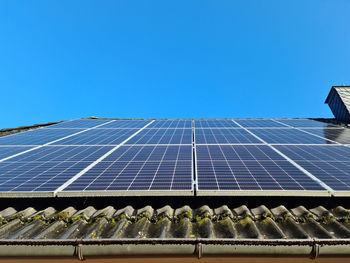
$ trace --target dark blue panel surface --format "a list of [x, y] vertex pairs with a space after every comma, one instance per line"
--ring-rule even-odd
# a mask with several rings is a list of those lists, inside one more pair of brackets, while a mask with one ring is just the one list
[[277, 146], [276, 148], [301, 166], [306, 170], [325, 183], [336, 191], [350, 191], [350, 148], [343, 146], [306, 146]]
[[114, 121], [99, 127], [100, 128], [142, 128], [152, 121], [149, 120], [116, 120]]
[[79, 134], [57, 142], [52, 145], [117, 145], [121, 143], [139, 130], [140, 129], [104, 129], [92, 129]]
[[297, 129], [290, 128], [284, 129], [281, 128], [277, 129], [273, 128], [269, 129], [248, 129], [253, 133], [260, 138], [266, 142], [272, 144], [332, 144], [332, 142], [322, 138], [303, 132]]
[[13, 146], [11, 147], [0, 147], [0, 160], [16, 154], [22, 152], [26, 151], [27, 150], [32, 148], [33, 147], [19, 146], [21, 147]]
[[194, 122], [194, 126], [197, 128], [238, 128], [240, 127], [231, 120], [195, 120]]
[[42, 128], [25, 132], [2, 137], [0, 137], [0, 145], [42, 145], [56, 140], [75, 133], [82, 131], [84, 129], [46, 129]]
[[321, 127], [319, 128], [326, 127], [336, 127], [335, 125], [318, 121], [306, 119], [274, 119], [277, 121], [293, 127], [299, 128], [304, 127]]
[[192, 121], [190, 120], [156, 120], [148, 126], [146, 127], [149, 128], [192, 128]]
[[129, 145], [134, 144], [192, 144], [192, 129], [144, 129], [139, 133], [125, 143]]
[[124, 191], [143, 190], [192, 190], [192, 146], [170, 146], [166, 147], [160, 146], [132, 146], [130, 147], [119, 147], [116, 151], [68, 186], [64, 191], [105, 191], [120, 190]]
[[234, 121], [246, 128], [255, 128], [274, 127], [278, 128], [279, 127], [289, 127], [285, 125], [268, 119], [235, 119]]
[[112, 147], [56, 147], [49, 146], [45, 147], [42, 147], [0, 163], [0, 191], [2, 192], [31, 191], [29, 192], [53, 191], [55, 190], [81, 171], [94, 161], [109, 151]]
[[285, 160], [268, 146], [238, 146], [234, 145], [228, 146], [217, 146], [211, 145], [209, 146], [196, 146], [197, 156], [197, 172], [198, 190], [308, 190], [312, 191], [325, 189], [289, 162]]
[[262, 142], [243, 129], [237, 129], [217, 128], [211, 129], [209, 128], [205, 129], [201, 129], [197, 128], [195, 131], [195, 140], [197, 144], [225, 144], [248, 143], [261, 144]]
[[45, 127], [47, 128], [90, 128], [106, 123], [112, 121], [110, 120], [91, 119], [79, 119], [75, 120], [72, 120], [56, 124]]
[[350, 144], [350, 129], [346, 128], [316, 128], [312, 129], [301, 129], [301, 130], [309, 132], [316, 135], [321, 136], [327, 139], [335, 141], [342, 144]]

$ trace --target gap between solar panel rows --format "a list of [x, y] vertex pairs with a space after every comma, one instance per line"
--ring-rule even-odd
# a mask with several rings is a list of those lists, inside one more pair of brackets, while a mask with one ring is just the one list
[[[286, 142], [291, 132], [293, 142], [310, 144], [309, 135], [315, 144], [333, 143], [301, 130], [286, 126], [281, 134], [273, 129], [277, 127], [270, 127], [267, 133], [259, 133], [258, 129], [246, 129], [243, 125], [253, 126], [254, 120], [234, 120], [162, 121], [151, 121], [77, 120], [58, 124], [59, 129], [52, 126], [46, 130], [72, 129], [82, 129], [75, 133], [69, 133], [64, 137], [31, 149], [43, 148], [43, 152], [52, 147], [53, 152], [61, 150], [84, 152], [83, 148], [90, 149], [95, 160], [84, 160], [83, 156], [67, 160], [51, 157], [36, 159], [32, 156], [25, 159], [13, 159], [17, 155], [21, 155], [21, 146], [12, 146], [13, 161], [0, 162], [1, 178], [0, 191], [5, 191], [9, 189], [17, 195], [21, 193], [26, 195], [36, 189], [35, 195], [54, 189], [58, 196], [63, 192], [79, 195], [100, 195], [104, 193], [111, 195], [117, 191], [121, 194], [148, 195], [150, 190], [153, 194], [193, 195], [193, 183], [197, 184], [197, 194], [205, 194], [210, 187], [212, 193], [219, 190], [219, 194], [224, 194], [228, 188], [231, 194], [246, 194], [269, 191], [271, 195], [284, 193], [300, 195], [300, 191], [309, 194], [324, 195], [327, 191], [319, 189], [320, 184], [313, 185], [308, 176], [285, 159], [280, 160], [270, 156], [262, 158], [254, 152], [265, 151], [267, 146], [257, 138], [265, 137], [272, 142]], [[210, 149], [210, 156], [219, 146], [221, 152], [231, 151], [230, 156], [219, 160], [203, 159], [198, 151], [196, 161], [198, 182], [194, 182], [192, 151], [192, 126], [200, 128], [195, 128], [197, 152], [202, 146]], [[346, 180], [350, 174], [346, 171], [347, 167], [343, 167], [343, 177], [336, 179], [338, 183], [333, 186], [343, 189], [349, 186]], [[316, 129], [318, 123], [310, 120], [286, 120], [303, 124], [300, 126]], [[257, 120], [260, 126], [285, 125], [279, 121], [268, 120]], [[323, 181], [333, 176], [329, 171]], [[229, 144], [230, 150], [221, 144]], [[252, 157], [244, 153], [248, 149]], [[232, 149], [240, 154], [233, 155]], [[97, 159], [100, 155], [105, 156], [101, 160]], [[300, 161], [300, 166], [307, 166]], [[293, 130], [286, 134], [286, 130]], [[109, 144], [95, 144], [101, 142]], [[11, 154], [10, 150], [4, 153]], [[346, 195], [348, 190], [341, 194]], [[0, 147], [0, 160], [2, 152]], [[322, 123], [319, 128], [324, 128]], [[142, 128], [137, 127], [144, 124]], [[107, 158], [114, 155], [112, 159]]]

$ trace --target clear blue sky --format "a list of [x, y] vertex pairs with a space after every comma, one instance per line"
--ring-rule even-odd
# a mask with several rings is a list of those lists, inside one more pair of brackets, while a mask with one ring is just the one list
[[331, 113], [324, 101], [332, 85], [350, 84], [350, 0], [252, 1], [243, 0], [213, 1], [163, 1], [86, 1], [32, 1], [0, 0], [0, 90], [1, 110], [0, 128], [13, 127], [91, 116], [129, 118], [183, 118], [278, 117], [332, 117]]

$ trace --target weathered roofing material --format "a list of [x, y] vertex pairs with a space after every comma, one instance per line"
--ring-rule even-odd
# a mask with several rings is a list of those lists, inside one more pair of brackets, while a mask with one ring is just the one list
[[326, 99], [325, 103], [328, 104], [333, 114], [337, 120], [348, 124], [350, 123], [350, 86], [333, 86], [328, 95]]
[[[262, 248], [273, 248], [273, 250], [266, 250], [263, 254], [310, 254], [316, 245], [337, 248], [336, 252], [329, 248], [327, 253], [350, 254], [350, 211], [340, 206], [329, 210], [321, 206], [310, 209], [301, 206], [291, 209], [281, 206], [270, 209], [263, 205], [255, 208], [249, 208], [243, 205], [232, 209], [225, 205], [213, 209], [205, 205], [196, 209], [185, 206], [175, 209], [169, 206], [165, 206], [158, 209], [148, 206], [138, 209], [128, 206], [120, 209], [109, 206], [103, 209], [96, 209], [90, 206], [78, 211], [73, 207], [69, 207], [61, 211], [57, 211], [51, 207], [38, 211], [31, 207], [18, 211], [11, 207], [6, 208], [0, 212], [0, 255], [10, 256], [14, 251], [5, 248], [10, 245], [18, 248], [22, 247], [26, 254], [31, 253], [26, 246], [35, 245], [30, 249], [34, 254], [39, 252], [45, 255], [55, 255], [55, 250], [46, 249], [50, 247], [61, 246], [62, 250], [58, 255], [70, 254], [78, 246], [84, 246], [85, 254], [101, 255], [105, 253], [120, 254], [145, 254], [149, 253], [168, 254], [179, 254], [193, 253], [200, 246], [201, 254], [242, 254], [263, 253]], [[17, 249], [16, 256], [20, 255], [22, 249]], [[258, 246], [254, 249], [248, 249], [247, 246]], [[111, 253], [110, 245], [114, 247]]]

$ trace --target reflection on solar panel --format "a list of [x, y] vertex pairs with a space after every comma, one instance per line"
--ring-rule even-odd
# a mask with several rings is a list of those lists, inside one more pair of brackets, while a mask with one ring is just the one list
[[[121, 194], [128, 195], [128, 192], [149, 190], [152, 191], [166, 190], [181, 191], [186, 191], [190, 192], [193, 188], [192, 183], [192, 146], [122, 146], [67, 187], [62, 194], [70, 195], [69, 191], [84, 191], [83, 195], [103, 195], [110, 191], [128, 191]], [[99, 191], [106, 193], [95, 193]], [[138, 194], [143, 194], [139, 191]]]
[[287, 126], [269, 119], [236, 119], [238, 120], [233, 120], [246, 128], [257, 128], [272, 127], [270, 128], [277, 127], [275, 128], [282, 127], [289, 127]]
[[[197, 166], [198, 194], [211, 194], [207, 191], [241, 190], [251, 190], [259, 191], [263, 190], [276, 191], [280, 194], [284, 191], [325, 191], [325, 189], [289, 162], [285, 160], [270, 148], [264, 145], [258, 146], [240, 146], [234, 145], [228, 146], [212, 145], [210, 146], [197, 146]], [[225, 192], [225, 194], [238, 194], [236, 192]], [[212, 193], [217, 195], [217, 192]], [[225, 158], [227, 155], [229, 159]]]
[[3, 137], [0, 137], [0, 145], [42, 145], [64, 137], [81, 131], [84, 129], [46, 129], [42, 128], [21, 133], [19, 133]]
[[192, 121], [190, 120], [156, 120], [151, 124], [146, 128], [192, 128]]
[[27, 150], [32, 148], [33, 147], [19, 146], [21, 147], [16, 146], [8, 147], [0, 146], [0, 160], [1, 160], [8, 157], [13, 155]]
[[101, 128], [141, 128], [151, 122], [150, 120], [115, 120], [115, 121], [109, 123], [103, 124], [105, 125], [98, 127]]
[[194, 122], [194, 126], [197, 128], [236, 128], [234, 127], [238, 128], [240, 127], [231, 120], [195, 120]]
[[117, 145], [121, 143], [128, 138], [140, 129], [105, 129], [99, 128], [101, 129], [92, 129], [77, 135], [61, 140], [52, 145]]
[[282, 129], [281, 128], [275, 129], [271, 128], [269, 129], [248, 129], [253, 133], [266, 142], [272, 144], [331, 144], [332, 142], [301, 131], [297, 129], [290, 128]]
[[243, 129], [235, 129], [219, 128], [209, 129], [211, 128], [201, 129], [197, 128], [195, 131], [195, 140], [197, 144], [224, 144], [247, 143], [252, 143], [259, 144], [262, 142], [257, 139], [249, 133]]
[[73, 120], [60, 123], [53, 125], [47, 126], [47, 128], [90, 128], [106, 123], [112, 121], [110, 120], [91, 119], [79, 119], [77, 120]]
[[277, 121], [290, 126], [299, 128], [304, 127], [321, 127], [319, 128], [326, 127], [335, 127], [335, 125], [330, 124], [318, 121], [311, 120], [307, 119], [274, 119]]
[[304, 146], [276, 146], [280, 151], [307, 170], [334, 190], [336, 195], [338, 191], [350, 191], [350, 148], [343, 146]]
[[21, 192], [27, 192], [24, 196], [30, 196], [30, 191], [34, 195], [40, 195], [44, 192], [51, 192], [55, 190], [60, 186], [86, 167], [96, 159], [106, 153], [112, 147], [58, 147], [46, 146], [23, 154], [0, 163], [0, 191], [3, 197], [7, 193], [15, 192], [14, 194]]
[[342, 144], [350, 144], [350, 129], [344, 128], [320, 128], [322, 129], [316, 128], [312, 129], [300, 129], [316, 135], [321, 136], [329, 140], [332, 140]]
[[138, 134], [129, 140], [128, 140], [126, 144], [182, 144], [192, 144], [192, 129], [148, 129], [146, 128]]

